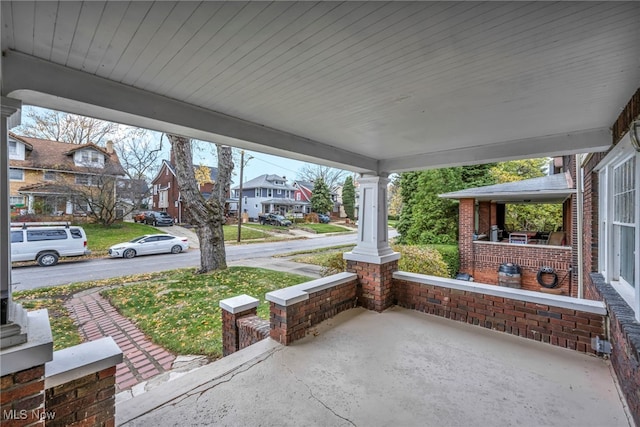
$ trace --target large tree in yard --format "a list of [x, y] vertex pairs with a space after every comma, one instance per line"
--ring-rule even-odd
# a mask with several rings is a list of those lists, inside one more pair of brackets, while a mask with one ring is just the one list
[[353, 182], [353, 178], [349, 175], [345, 180], [343, 185], [342, 194], [342, 200], [344, 211], [348, 218], [352, 220], [355, 219], [355, 188]]
[[492, 184], [496, 182], [489, 172], [492, 165], [483, 165], [436, 169], [419, 172], [410, 172], [401, 174], [399, 181], [402, 200], [402, 209], [397, 229], [400, 235], [398, 239], [401, 244], [455, 244], [457, 240], [458, 228], [458, 204], [451, 200], [439, 198], [439, 194], [479, 186]]
[[319, 213], [325, 214], [331, 210], [333, 206], [333, 201], [332, 203], [329, 189], [323, 179], [319, 178], [314, 182], [314, 186], [313, 191], [311, 198], [311, 207], [314, 212]]
[[201, 264], [198, 273], [203, 273], [227, 268], [223, 228], [224, 220], [224, 202], [226, 195], [226, 191], [229, 187], [233, 165], [231, 147], [217, 145], [218, 161], [218, 176], [211, 196], [207, 199], [201, 194], [194, 172], [191, 145], [191, 139], [177, 135], [167, 134], [167, 138], [171, 144], [175, 158], [176, 177], [180, 189], [183, 202], [189, 211], [191, 219], [195, 223], [196, 233], [199, 239]]

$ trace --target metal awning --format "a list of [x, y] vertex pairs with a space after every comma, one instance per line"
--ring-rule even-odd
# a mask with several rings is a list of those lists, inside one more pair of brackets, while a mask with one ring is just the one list
[[569, 174], [564, 173], [519, 181], [473, 188], [441, 194], [440, 197], [450, 199], [458, 199], [473, 198], [479, 201], [490, 201], [500, 203], [561, 203], [576, 192]]

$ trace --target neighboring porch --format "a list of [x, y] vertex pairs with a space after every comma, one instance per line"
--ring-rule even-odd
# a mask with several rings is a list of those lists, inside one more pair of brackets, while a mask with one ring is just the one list
[[319, 325], [305, 338], [286, 347], [268, 339], [116, 406], [116, 424], [132, 426], [193, 424], [198, 425], [372, 425], [433, 426], [546, 425], [552, 426], [583, 425], [631, 426], [608, 361], [599, 358], [393, 306], [381, 314], [359, 308], [351, 309]]
[[[559, 173], [554, 175], [520, 181], [474, 188], [443, 194], [439, 197], [459, 200], [459, 240], [461, 272], [470, 274], [477, 282], [496, 285], [500, 284], [499, 268], [506, 263], [517, 264], [520, 268], [520, 283], [513, 286], [528, 290], [549, 292], [561, 295], [578, 296], [578, 280], [577, 255], [579, 244], [576, 229], [576, 192], [574, 184], [569, 173]], [[524, 204], [533, 206], [554, 204], [562, 207], [562, 221], [558, 225], [552, 220], [540, 222], [544, 225], [532, 230], [508, 224], [507, 210], [510, 206]]]
[[263, 201], [261, 203], [263, 213], [274, 213], [282, 215], [299, 214], [305, 214], [310, 212], [310, 203], [299, 201], [292, 199], [276, 198]]

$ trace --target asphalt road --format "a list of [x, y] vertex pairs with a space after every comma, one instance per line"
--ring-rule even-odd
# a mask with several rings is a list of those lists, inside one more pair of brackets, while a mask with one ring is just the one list
[[[200, 251], [196, 249], [191, 249], [185, 253], [136, 257], [132, 260], [104, 258], [65, 262], [52, 267], [44, 267], [34, 266], [13, 268], [12, 273], [13, 291], [32, 289], [41, 287], [62, 285], [80, 281], [99, 280], [128, 275], [199, 266]], [[227, 262], [265, 258], [289, 252], [356, 243], [356, 234], [352, 233], [319, 238], [226, 246]], [[390, 230], [390, 238], [396, 231]]]

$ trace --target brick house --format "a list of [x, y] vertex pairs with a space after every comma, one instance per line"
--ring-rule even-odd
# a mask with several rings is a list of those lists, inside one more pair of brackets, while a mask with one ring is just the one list
[[[497, 285], [499, 281], [498, 269], [504, 263], [512, 263], [521, 266], [521, 288], [528, 290], [550, 292], [571, 296], [578, 296], [578, 279], [576, 273], [578, 242], [575, 226], [576, 206], [576, 191], [574, 181], [575, 172], [567, 171], [543, 177], [467, 189], [440, 195], [440, 197], [459, 200], [459, 237], [460, 271], [471, 275], [478, 282]], [[505, 215], [508, 205], [517, 203], [538, 204], [563, 204], [563, 222], [560, 230], [506, 230]], [[563, 165], [563, 159], [559, 158], [553, 163], [561, 166], [557, 169], [566, 169], [572, 165]], [[553, 273], [538, 274], [543, 267], [553, 269]], [[552, 284], [554, 279], [558, 282], [553, 289], [547, 288], [543, 284]]]
[[[188, 212], [186, 208], [183, 204], [174, 166], [175, 162], [172, 153], [169, 160], [163, 160], [159, 171], [151, 183], [152, 191], [152, 202], [150, 207], [154, 210], [162, 211], [166, 212], [178, 221], [179, 223], [188, 222]], [[217, 178], [218, 168], [198, 165], [193, 165], [194, 169], [205, 168], [209, 170], [209, 181], [199, 185], [199, 190], [206, 199], [211, 195], [215, 181]]]
[[10, 203], [13, 213], [18, 214], [34, 213], [50, 215], [77, 214], [85, 214], [90, 208], [87, 203], [70, 194], [74, 188], [96, 185], [104, 177], [119, 179], [126, 175], [110, 140], [104, 148], [93, 143], [83, 144], [73, 144], [21, 136], [10, 132], [8, 137], [10, 176]]

